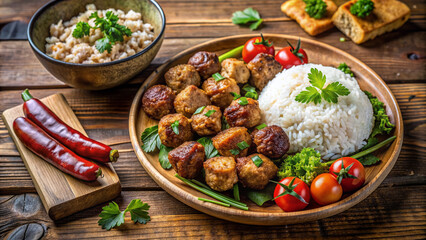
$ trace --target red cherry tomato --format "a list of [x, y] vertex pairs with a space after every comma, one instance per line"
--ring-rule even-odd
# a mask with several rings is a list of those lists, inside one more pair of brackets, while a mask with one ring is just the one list
[[[329, 173], [333, 175], [342, 186], [344, 192], [350, 192], [358, 189], [364, 184], [365, 180], [365, 171], [363, 165], [357, 160], [353, 158], [349, 157], [344, 157], [337, 160], [330, 166]], [[343, 167], [341, 166], [343, 162]]]
[[308, 63], [308, 58], [306, 52], [302, 49], [300, 47], [300, 38], [299, 40], [296, 49], [289, 43], [288, 42], [289, 46], [285, 47], [280, 50], [275, 57], [276, 61], [277, 61], [282, 65], [284, 69], [287, 69], [293, 66], [300, 65]]
[[275, 55], [275, 49], [271, 42], [269, 40], [265, 40], [261, 34], [261, 37], [256, 37], [249, 40], [245, 43], [242, 53], [243, 60], [247, 63], [251, 61], [254, 57], [260, 53], [265, 53], [269, 54], [273, 56]]
[[[310, 195], [309, 186], [304, 182], [300, 179], [295, 177], [288, 177], [281, 180], [280, 183], [289, 187], [286, 191], [279, 183], [275, 188], [274, 195], [275, 201], [280, 208], [285, 211], [288, 212], [296, 211], [304, 209], [309, 203], [310, 199]], [[282, 194], [285, 193], [285, 195], [277, 197]]]
[[310, 188], [312, 197], [318, 204], [323, 205], [327, 205], [339, 201], [343, 193], [342, 187], [337, 181], [335, 177], [329, 173], [324, 173], [317, 176], [313, 181]]

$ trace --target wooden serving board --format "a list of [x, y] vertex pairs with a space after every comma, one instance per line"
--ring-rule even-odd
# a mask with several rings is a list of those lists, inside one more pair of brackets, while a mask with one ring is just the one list
[[[26, 167], [30, 174], [37, 191], [50, 218], [56, 220], [90, 207], [112, 199], [118, 196], [121, 191], [121, 186], [116, 172], [111, 164], [98, 164], [102, 169], [104, 177], [99, 177], [97, 181], [91, 182], [87, 182], [77, 179], [70, 175], [64, 173], [52, 165], [40, 158], [24, 146], [14, 133], [13, 128], [13, 122], [17, 117], [24, 116], [21, 103], [21, 105], [9, 109], [3, 112], [2, 116], [11, 136], [13, 139]], [[66, 123], [87, 136], [85, 131], [63, 95], [61, 94], [55, 94], [40, 100], [45, 104]]]

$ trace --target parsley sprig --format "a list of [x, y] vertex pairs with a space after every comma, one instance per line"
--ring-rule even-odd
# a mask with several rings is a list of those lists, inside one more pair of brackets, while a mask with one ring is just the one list
[[73, 31], [72, 36], [75, 38], [81, 38], [90, 34], [90, 29], [100, 29], [104, 36], [103, 38], [97, 40], [95, 44], [96, 49], [102, 54], [105, 50], [110, 54], [112, 47], [116, 42], [120, 42], [124, 41], [124, 35], [129, 36], [133, 33], [131, 30], [125, 26], [118, 24], [119, 17], [110, 11], [106, 13], [104, 18], [99, 17], [98, 13], [95, 11], [90, 15], [89, 20], [94, 18], [95, 26], [91, 27], [88, 23], [84, 22], [78, 22], [75, 29]]
[[322, 0], [303, 0], [306, 5], [305, 8], [305, 12], [308, 13], [309, 16], [316, 19], [321, 19], [325, 15], [327, 8], [327, 4]]
[[369, 16], [374, 9], [375, 8], [374, 4], [375, 3], [370, 0], [358, 0], [357, 2], [353, 4], [350, 8], [350, 12], [354, 15], [361, 18], [365, 18], [365, 17]]
[[313, 85], [307, 87], [306, 90], [301, 92], [297, 95], [295, 100], [302, 103], [308, 103], [313, 101], [316, 104], [321, 103], [322, 97], [326, 101], [332, 103], [337, 103], [339, 95], [342, 96], [346, 96], [350, 94], [349, 90], [339, 82], [334, 82], [328, 85], [327, 87], [323, 88], [325, 84], [326, 80], [326, 76], [322, 72], [315, 68], [311, 68], [311, 70], [308, 74], [309, 82]]
[[130, 212], [131, 220], [136, 223], [140, 223], [145, 224], [150, 221], [150, 217], [148, 211], [150, 207], [147, 203], [144, 203], [139, 199], [132, 200], [124, 211], [120, 211], [118, 204], [113, 201], [106, 206], [101, 209], [103, 209], [99, 216], [101, 218], [97, 223], [104, 229], [109, 230], [112, 228], [119, 226], [124, 223], [124, 219], [125, 213]]
[[237, 11], [233, 13], [232, 20], [233, 24], [243, 25], [248, 23], [252, 23], [248, 26], [251, 30], [255, 30], [260, 26], [263, 21], [263, 20], [258, 12], [252, 8], [246, 8], [245, 10], [241, 11]]

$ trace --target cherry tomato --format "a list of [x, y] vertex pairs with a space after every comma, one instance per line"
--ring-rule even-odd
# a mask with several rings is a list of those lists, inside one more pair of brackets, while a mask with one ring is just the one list
[[308, 58], [306, 52], [302, 49], [300, 47], [300, 38], [299, 40], [296, 49], [288, 42], [289, 46], [283, 48], [279, 51], [275, 57], [276, 61], [277, 61], [282, 65], [284, 69], [287, 69], [293, 66], [300, 65], [308, 63]]
[[[310, 195], [309, 186], [304, 182], [300, 179], [295, 177], [288, 177], [281, 180], [277, 185], [274, 191], [274, 195], [275, 201], [280, 208], [285, 211], [288, 212], [296, 211], [304, 209], [309, 203], [310, 199]], [[279, 184], [287, 185], [286, 189]], [[284, 193], [281, 197], [280, 195]]]
[[254, 57], [260, 53], [265, 53], [269, 54], [273, 56], [275, 55], [275, 49], [271, 42], [269, 40], [265, 40], [262, 34], [261, 33], [261, 37], [256, 37], [249, 40], [245, 43], [242, 53], [243, 60], [247, 63], [251, 61]]
[[339, 201], [343, 193], [342, 187], [338, 182], [334, 176], [329, 173], [324, 173], [317, 176], [313, 181], [310, 188], [312, 198], [320, 205], [327, 205]]
[[[331, 166], [328, 172], [333, 175], [342, 186], [344, 192], [350, 192], [358, 189], [364, 184], [365, 180], [365, 171], [363, 165], [357, 160], [353, 158], [349, 157], [344, 157], [335, 161]], [[342, 165], [343, 162], [343, 167]]]

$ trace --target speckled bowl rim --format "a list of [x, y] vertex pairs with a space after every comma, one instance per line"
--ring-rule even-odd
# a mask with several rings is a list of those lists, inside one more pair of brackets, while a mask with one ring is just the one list
[[154, 0], [147, 0], [157, 8], [160, 13], [162, 21], [161, 31], [151, 44], [142, 50], [135, 54], [126, 58], [104, 63], [85, 64], [73, 63], [58, 60], [49, 56], [38, 48], [34, 43], [31, 37], [31, 33], [33, 29], [34, 24], [38, 19], [41, 14], [50, 7], [65, 0], [54, 0], [49, 2], [43, 6], [39, 9], [37, 11], [32, 17], [29, 23], [27, 30], [27, 38], [32, 49], [38, 53], [41, 56], [47, 60], [57, 63], [71, 66], [92, 67], [97, 66], [95, 67], [107, 66], [122, 63], [131, 60], [140, 56], [155, 46], [157, 42], [161, 40], [165, 30], [166, 24], [166, 20], [164, 12], [160, 5]]

